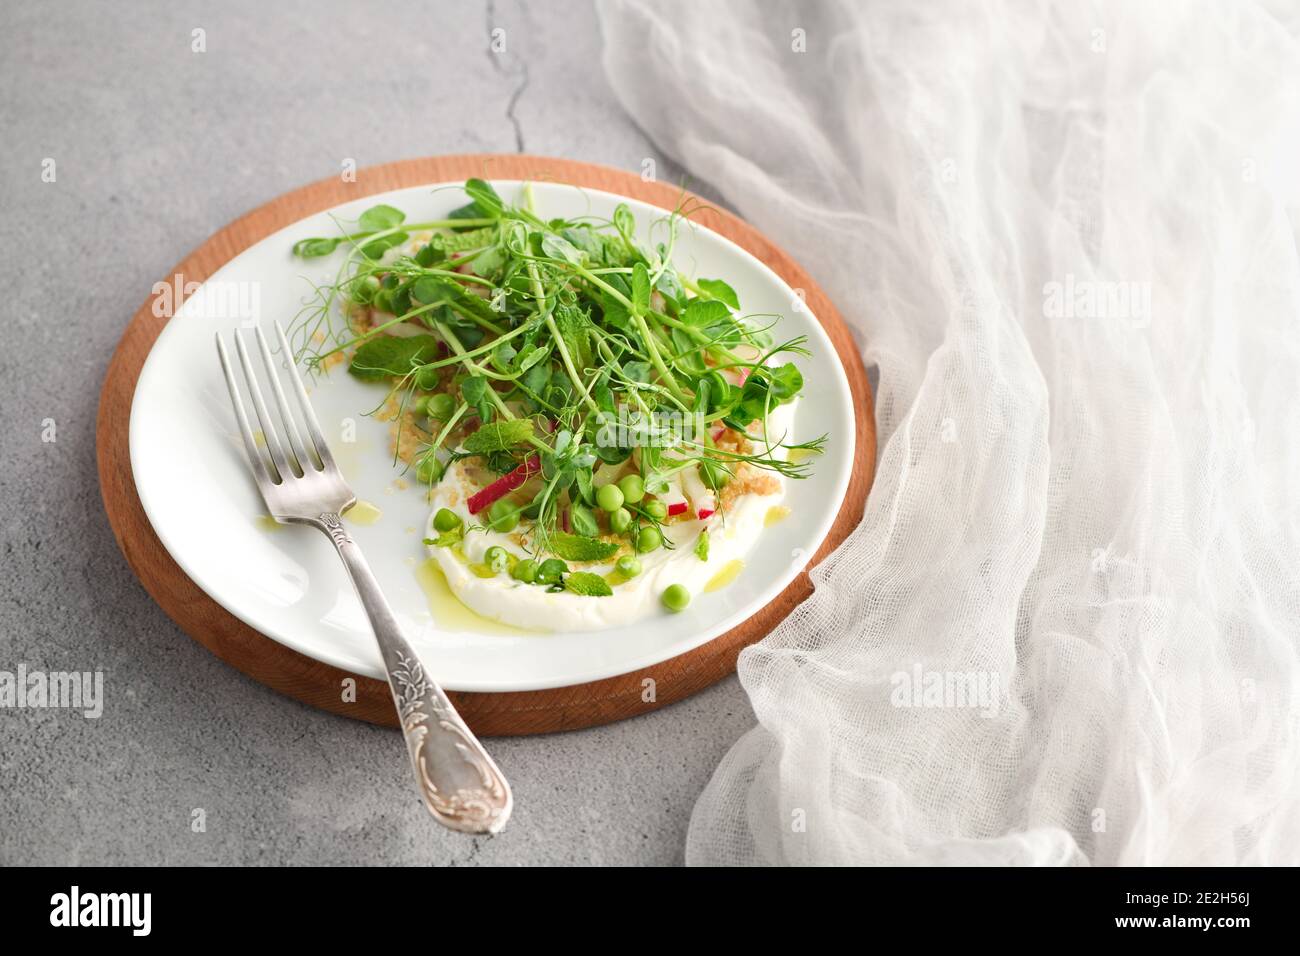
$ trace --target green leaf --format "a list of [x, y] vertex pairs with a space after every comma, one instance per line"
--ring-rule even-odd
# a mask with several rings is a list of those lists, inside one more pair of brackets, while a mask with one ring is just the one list
[[303, 258], [312, 258], [325, 256], [330, 254], [336, 249], [342, 238], [308, 238], [298, 241], [292, 248], [293, 254]]
[[[575, 476], [575, 482], [578, 493], [587, 507], [595, 505], [594, 486], [594, 475], [590, 468], [583, 468], [576, 471]], [[600, 528], [596, 527], [590, 531], [579, 529], [579, 533], [583, 534], [598, 535]]]
[[602, 576], [592, 573], [579, 571], [568, 574], [564, 579], [564, 587], [569, 591], [584, 596], [612, 596], [613, 592], [608, 582]]
[[674, 269], [668, 268], [661, 275], [656, 285], [656, 290], [660, 292], [664, 297], [680, 307], [686, 300], [686, 295]]
[[481, 419], [486, 419], [490, 402], [487, 395], [489, 387], [488, 379], [481, 376], [470, 376], [461, 383], [461, 394], [463, 399], [471, 408], [475, 409]]
[[438, 352], [438, 339], [430, 335], [418, 335], [408, 337], [382, 336], [370, 339], [357, 348], [348, 370], [352, 375], [362, 380], [373, 381], [392, 376], [403, 376], [411, 372], [414, 367], [432, 361]]
[[634, 265], [631, 287], [631, 299], [635, 313], [644, 315], [649, 309], [650, 286], [648, 273], [644, 264], [639, 262]]
[[449, 284], [438, 278], [430, 276], [424, 276], [417, 279], [411, 287], [411, 296], [422, 305], [428, 305], [441, 301], [454, 301], [458, 293], [453, 289], [448, 289]]
[[703, 328], [722, 322], [730, 320], [730, 312], [725, 303], [715, 300], [695, 298], [689, 301], [682, 317], [685, 322], [691, 325]]
[[[579, 502], [572, 502], [570, 509], [570, 521], [575, 533], [583, 537], [593, 538], [599, 534], [599, 527], [592, 511], [585, 505]], [[575, 478], [583, 474], [589, 474], [589, 472], [581, 471], [575, 471]]]
[[564, 238], [546, 232], [541, 239], [541, 250], [543, 254], [551, 258], [558, 259], [577, 265], [583, 264], [584, 255], [580, 250]]
[[644, 487], [647, 494], [659, 496], [667, 493], [670, 488], [670, 483], [668, 477], [656, 471], [645, 476], [644, 481]]
[[[496, 231], [495, 225], [485, 227], [454, 227], [451, 234], [438, 233], [431, 238], [430, 243], [438, 247], [447, 253], [464, 251], [479, 248], [493, 241]], [[448, 213], [448, 219], [477, 219], [486, 218], [474, 203]]]
[[596, 445], [595, 454], [603, 461], [610, 464], [620, 464], [628, 459], [631, 454], [631, 448], [619, 447], [611, 445]]
[[770, 371], [770, 393], [778, 404], [786, 404], [798, 396], [803, 386], [803, 378], [798, 368], [793, 363], [786, 363]]
[[617, 543], [598, 540], [593, 537], [586, 537], [561, 531], [557, 531], [548, 536], [547, 543], [550, 552], [563, 559], [575, 561], [603, 561], [614, 555], [620, 549]]
[[522, 377], [521, 383], [527, 390], [540, 397], [546, 388], [551, 376], [550, 366], [545, 364], [533, 364]]
[[559, 230], [564, 239], [583, 252], [590, 258], [598, 260], [602, 258], [604, 247], [600, 236], [592, 230], [589, 225], [564, 227]]
[[427, 243], [418, 250], [414, 258], [418, 265], [428, 268], [446, 259], [445, 249], [441, 246], [432, 242]]
[[474, 274], [480, 277], [487, 277], [494, 276], [498, 273], [505, 262], [505, 255], [500, 249], [490, 248], [475, 257], [469, 267]]
[[556, 326], [579, 374], [593, 365], [593, 353], [591, 338], [593, 325], [585, 312], [572, 303], [561, 300], [555, 307], [554, 316]]
[[517, 367], [521, 371], [527, 371], [531, 369], [544, 359], [548, 357], [550, 351], [547, 347], [541, 346], [536, 346], [521, 355]]
[[471, 198], [482, 214], [482, 218], [499, 218], [504, 210], [504, 204], [500, 196], [490, 184], [481, 179], [471, 178], [465, 182], [465, 191]]
[[405, 214], [399, 210], [389, 205], [379, 204], [363, 212], [358, 221], [361, 230], [369, 232], [378, 232], [399, 226], [405, 219]]
[[483, 425], [464, 440], [463, 447], [469, 453], [481, 455], [508, 450], [528, 442], [534, 436], [534, 426], [530, 419], [513, 419], [493, 422]]
[[371, 259], [378, 259], [388, 249], [406, 242], [410, 238], [406, 232], [399, 232], [390, 235], [386, 235], [363, 244], [360, 250], [362, 254]]
[[447, 547], [453, 546], [459, 544], [463, 541], [464, 533], [464, 529], [462, 525], [450, 531], [440, 533], [436, 539], [424, 538], [423, 542], [426, 546]]
[[700, 289], [714, 299], [722, 301], [734, 309], [739, 309], [739, 302], [737, 294], [732, 287], [722, 280], [714, 279], [700, 279], [696, 282]]

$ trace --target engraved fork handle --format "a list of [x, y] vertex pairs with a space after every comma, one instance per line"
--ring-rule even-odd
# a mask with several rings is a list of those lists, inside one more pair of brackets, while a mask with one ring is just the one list
[[337, 512], [320, 514], [317, 525], [330, 536], [345, 565], [368, 616], [377, 639], [412, 764], [425, 805], [437, 820], [449, 828], [469, 833], [495, 833], [505, 825], [513, 807], [510, 786], [486, 751], [463, 721], [440, 687], [426, 673], [414, 650], [402, 634], [399, 625], [361, 551], [345, 529]]

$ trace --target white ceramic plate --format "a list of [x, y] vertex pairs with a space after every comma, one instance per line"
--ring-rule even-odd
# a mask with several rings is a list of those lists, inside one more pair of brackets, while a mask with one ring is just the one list
[[[183, 570], [214, 600], [264, 635], [317, 660], [358, 673], [383, 678], [380, 661], [363, 611], [330, 543], [313, 528], [270, 525], [246, 463], [215, 352], [213, 333], [277, 320], [288, 327], [309, 293], [309, 283], [332, 280], [340, 259], [298, 260], [289, 251], [296, 239], [337, 234], [333, 216], [350, 221], [374, 203], [385, 202], [405, 211], [410, 222], [440, 218], [466, 200], [460, 190], [427, 186], [373, 196], [306, 218], [252, 246], [215, 273], [168, 322], [144, 365], [132, 403], [129, 452], [139, 497], [161, 541]], [[813, 477], [788, 483], [789, 518], [766, 529], [740, 577], [721, 591], [697, 595], [686, 612], [604, 632], [538, 634], [510, 632], [447, 613], [442, 602], [431, 603], [416, 574], [426, 556], [421, 540], [427, 516], [423, 493], [413, 480], [403, 489], [389, 453], [388, 424], [366, 416], [383, 398], [384, 387], [357, 382], [340, 365], [310, 385], [314, 405], [340, 466], [359, 499], [374, 503], [384, 514], [374, 525], [352, 527], [409, 637], [443, 686], [461, 691], [520, 691], [569, 685], [613, 676], [658, 663], [706, 643], [762, 609], [799, 573], [825, 537], [844, 497], [854, 456], [854, 416], [848, 382], [827, 335], [790, 288], [752, 255], [703, 227], [687, 224], [679, 234], [676, 261], [687, 273], [724, 279], [736, 289], [745, 312], [781, 314], [777, 338], [807, 334], [813, 357], [798, 360], [806, 383], [792, 438], [798, 442], [828, 433], [827, 453], [815, 461]], [[631, 207], [644, 238], [663, 210], [612, 194], [540, 182], [533, 186], [536, 207], [545, 217], [610, 216], [620, 201]], [[498, 181], [494, 185], [509, 202], [517, 197], [522, 183]]]

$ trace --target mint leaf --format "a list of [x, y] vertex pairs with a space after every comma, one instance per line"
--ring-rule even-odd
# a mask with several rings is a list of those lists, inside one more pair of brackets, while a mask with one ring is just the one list
[[[463, 251], [478, 248], [494, 240], [496, 233], [496, 227], [459, 227], [462, 231], [449, 234], [435, 234], [430, 241], [430, 245], [435, 245], [445, 253]], [[485, 218], [474, 203], [453, 211], [446, 218], [453, 219], [474, 219]]]
[[585, 596], [612, 596], [613, 592], [609, 584], [599, 575], [588, 572], [572, 572], [564, 578], [564, 586], [568, 591]]
[[557, 330], [579, 374], [593, 365], [593, 355], [591, 337], [593, 326], [591, 319], [584, 311], [570, 303], [562, 301], [556, 304], [553, 314]]
[[528, 442], [534, 435], [533, 421], [526, 419], [498, 421], [483, 425], [463, 441], [464, 450], [473, 454], [482, 455], [508, 450]]
[[423, 542], [426, 546], [449, 547], [459, 544], [463, 541], [464, 535], [464, 527], [459, 527], [449, 531], [440, 533], [436, 539], [424, 538]]
[[562, 559], [576, 561], [599, 561], [607, 559], [618, 551], [619, 545], [613, 542], [601, 541], [591, 537], [586, 537], [565, 532], [553, 532], [547, 539], [549, 551]]
[[349, 369], [351, 374], [362, 380], [374, 381], [393, 376], [403, 376], [411, 372], [414, 366], [432, 361], [437, 355], [438, 340], [432, 335], [418, 335], [409, 337], [381, 336], [368, 340], [359, 347], [353, 356]]
[[[577, 534], [584, 537], [593, 537], [599, 533], [599, 527], [592, 512], [585, 504], [574, 501], [570, 509], [570, 518], [572, 526]], [[588, 472], [582, 471], [577, 474], [583, 474]]]

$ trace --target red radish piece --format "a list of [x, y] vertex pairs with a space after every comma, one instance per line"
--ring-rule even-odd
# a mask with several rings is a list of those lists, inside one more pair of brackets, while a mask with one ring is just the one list
[[721, 426], [712, 433], [712, 439], [715, 443], [723, 436], [727, 430], [725, 426]]
[[684, 514], [687, 510], [687, 501], [679, 501], [668, 505], [667, 508], [667, 516], [673, 516]]
[[706, 487], [699, 474], [697, 469], [688, 469], [682, 476], [682, 486], [698, 518], [703, 520], [716, 511], [716, 499], [712, 492]]
[[468, 511], [472, 514], [477, 514], [505, 495], [519, 488], [531, 477], [541, 471], [540, 457], [534, 454], [522, 464], [504, 476], [493, 482], [469, 498], [467, 502]]

